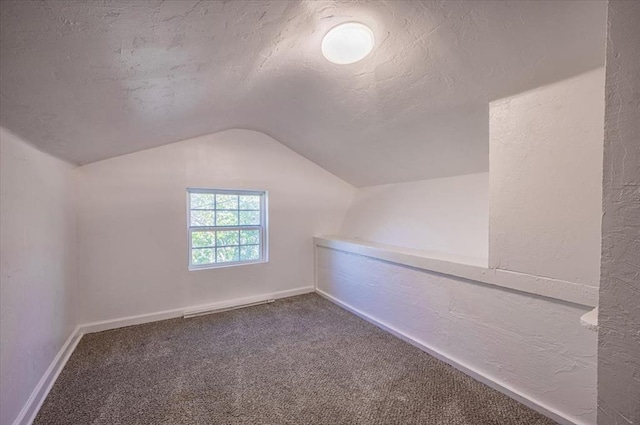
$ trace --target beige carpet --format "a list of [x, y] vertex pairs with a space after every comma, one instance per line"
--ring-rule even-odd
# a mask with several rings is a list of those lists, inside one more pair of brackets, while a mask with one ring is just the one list
[[554, 422], [463, 374], [455, 369], [315, 295], [311, 294], [277, 301], [271, 304], [189, 319], [175, 319], [84, 336], [53, 388], [35, 421], [37, 425], [70, 424], [94, 425], [101, 424], [363, 424], [449, 424], [464, 425], [501, 424], [550, 424]]

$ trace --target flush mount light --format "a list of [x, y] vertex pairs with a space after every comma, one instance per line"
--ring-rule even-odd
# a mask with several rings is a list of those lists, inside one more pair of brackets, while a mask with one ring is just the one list
[[331, 62], [337, 64], [349, 64], [357, 62], [366, 57], [372, 50], [374, 46], [374, 35], [370, 28], [361, 23], [353, 22], [347, 22], [339, 25], [331, 29], [324, 37], [322, 43], [322, 52], [325, 58]]

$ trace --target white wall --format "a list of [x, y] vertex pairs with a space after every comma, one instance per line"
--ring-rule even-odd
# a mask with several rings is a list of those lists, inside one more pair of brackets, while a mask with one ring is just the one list
[[358, 190], [350, 207], [340, 232], [341, 236], [363, 239], [374, 242], [448, 254], [459, 257], [468, 257], [486, 265], [488, 255], [489, 177], [488, 173], [468, 175], [362, 188]]
[[597, 286], [599, 281], [603, 135], [604, 131], [604, 72], [602, 68], [578, 76], [491, 103], [490, 108], [490, 266], [520, 272]]
[[599, 297], [598, 374], [598, 425], [640, 424], [640, 77], [640, 32], [637, 27], [640, 22], [640, 3], [611, 1], [608, 4], [608, 31], [606, 83], [606, 127], [604, 149], [604, 172], [602, 238], [602, 270]]
[[421, 270], [350, 253], [319, 247], [317, 253], [317, 286], [322, 291], [422, 345], [427, 346], [460, 364], [579, 424], [594, 424], [596, 397], [596, 334], [580, 325], [580, 316], [589, 310], [577, 306], [472, 282], [467, 280]]
[[[83, 166], [79, 170], [79, 230], [81, 298], [81, 322], [91, 322], [229, 300], [313, 286], [313, 235], [336, 233], [356, 189], [262, 133], [244, 130], [229, 130]], [[268, 190], [269, 208], [269, 245], [270, 259], [269, 263], [188, 272], [186, 197], [186, 187]]]
[[[486, 258], [488, 241], [489, 267], [597, 287], [599, 279], [603, 141], [604, 127], [604, 71], [599, 69], [490, 104], [490, 173], [404, 184], [359, 189], [341, 231], [341, 236], [356, 237], [380, 243]], [[468, 281], [330, 249], [317, 248], [317, 288], [411, 338], [438, 351], [575, 423], [594, 424], [596, 419], [596, 334], [580, 325], [580, 317], [588, 308]]]
[[77, 290], [75, 184], [73, 166], [38, 151], [0, 127], [0, 249], [1, 253], [0, 292], [0, 383], [0, 424], [10, 424], [15, 419], [46, 370], [77, 324], [75, 297]]

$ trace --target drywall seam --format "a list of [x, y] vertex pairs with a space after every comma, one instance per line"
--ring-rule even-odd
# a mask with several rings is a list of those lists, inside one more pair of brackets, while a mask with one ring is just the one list
[[490, 102], [489, 243], [489, 267], [580, 283], [597, 288], [599, 281], [602, 207], [601, 203], [604, 120], [604, 68], [597, 69], [529, 91]]
[[512, 388], [505, 383], [491, 377], [478, 371], [474, 368], [462, 362], [447, 354], [437, 350], [422, 341], [409, 336], [390, 325], [373, 317], [350, 305], [336, 298], [320, 289], [316, 288], [316, 293], [337, 305], [410, 344], [418, 348], [436, 358], [452, 366], [475, 379], [536, 411], [552, 419], [562, 425], [585, 425], [587, 423], [575, 422], [567, 418], [557, 411], [534, 399]]
[[405, 249], [393, 246], [333, 236], [314, 237], [316, 246], [327, 248], [377, 259], [429, 271], [462, 278], [495, 286], [581, 305], [592, 307], [597, 306], [598, 288], [582, 284], [499, 269], [486, 268], [478, 265], [455, 261], [452, 257], [445, 259], [425, 255], [425, 251]]
[[162, 311], [145, 314], [83, 324], [80, 328], [83, 334], [93, 333], [152, 322], [174, 318], [182, 317], [184, 313], [193, 310], [199, 310], [207, 308], [227, 308], [245, 304], [259, 300], [270, 299], [280, 299], [314, 292], [314, 286], [311, 285], [302, 287], [255, 296], [235, 299], [211, 304], [189, 306], [182, 308]]
[[74, 351], [82, 336], [81, 326], [77, 326], [67, 339], [43, 375], [20, 412], [14, 421], [12, 425], [31, 425], [50, 391], [61, 372]]

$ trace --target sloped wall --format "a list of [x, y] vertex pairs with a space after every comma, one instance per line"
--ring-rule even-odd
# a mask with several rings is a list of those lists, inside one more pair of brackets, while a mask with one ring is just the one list
[[0, 383], [0, 424], [12, 424], [45, 372], [77, 325], [76, 304], [77, 283], [76, 218], [76, 196], [73, 166], [39, 151], [0, 127], [0, 244], [1, 260], [0, 283]]
[[[313, 236], [337, 232], [355, 191], [353, 187], [264, 134], [245, 130], [229, 130], [79, 167], [79, 230], [81, 299], [81, 318], [83, 323], [124, 317], [303, 288], [313, 289]], [[188, 271], [188, 251], [186, 197], [186, 187], [267, 190], [269, 207], [269, 263], [204, 270]]]
[[459, 257], [460, 261], [486, 265], [488, 254], [489, 186], [489, 173], [475, 174], [396, 184], [366, 187], [358, 189], [339, 235], [414, 249], [433, 251], [434, 255], [443, 254], [453, 258]]

